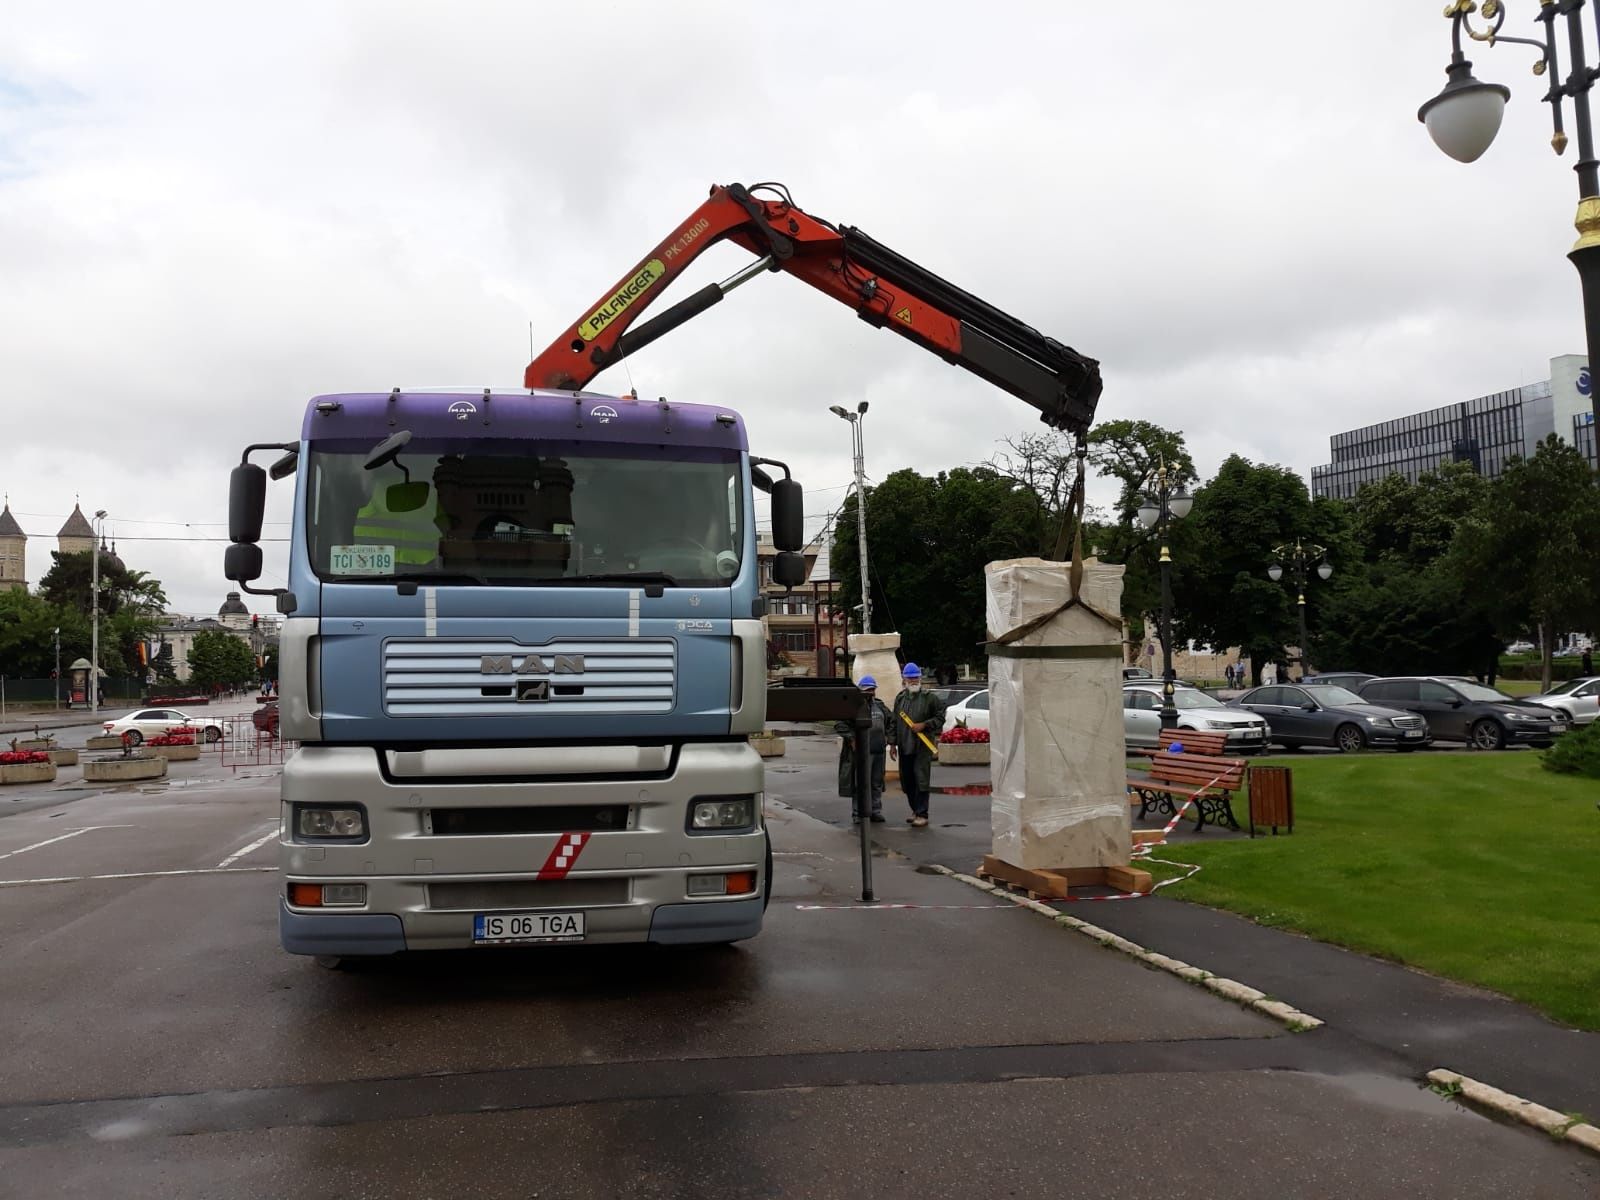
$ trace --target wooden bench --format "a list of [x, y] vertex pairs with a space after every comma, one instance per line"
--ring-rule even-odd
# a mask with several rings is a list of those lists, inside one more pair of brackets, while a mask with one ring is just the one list
[[1181, 744], [1186, 753], [1219, 757], [1226, 756], [1228, 736], [1226, 731], [1207, 731], [1164, 729], [1159, 740], [1160, 749], [1135, 749], [1135, 754], [1152, 757], [1165, 752], [1165, 748], [1174, 742]]
[[1176, 813], [1180, 801], [1193, 800], [1197, 811], [1196, 832], [1208, 822], [1226, 825], [1237, 832], [1240, 828], [1231, 808], [1231, 795], [1244, 789], [1249, 764], [1245, 760], [1224, 758], [1185, 751], [1180, 754], [1156, 753], [1146, 774], [1127, 774], [1127, 790], [1142, 801], [1139, 815], [1142, 820], [1152, 810], [1167, 815]]

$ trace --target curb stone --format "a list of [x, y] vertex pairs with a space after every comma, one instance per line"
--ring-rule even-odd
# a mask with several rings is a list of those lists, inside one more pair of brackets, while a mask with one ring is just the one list
[[1571, 1142], [1592, 1153], [1600, 1154], [1600, 1128], [1445, 1068], [1428, 1072], [1427, 1078], [1430, 1083], [1454, 1090], [1462, 1100], [1542, 1131], [1557, 1139]]
[[1265, 993], [1233, 980], [1217, 977], [1202, 969], [1155, 952], [1083, 920], [1058, 911], [1045, 903], [1016, 895], [1005, 888], [935, 863], [928, 865], [933, 872], [951, 877], [967, 885], [1006, 899], [1019, 906], [1038, 912], [1064, 927], [1085, 935], [1105, 946], [1131, 956], [1150, 966], [1167, 972], [1272, 1018], [1294, 1033], [1320, 1028], [1324, 1022], [1281, 1001], [1267, 998]]

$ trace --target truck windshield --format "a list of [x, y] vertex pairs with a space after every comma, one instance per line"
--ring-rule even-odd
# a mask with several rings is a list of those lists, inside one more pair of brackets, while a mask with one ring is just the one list
[[306, 526], [311, 563], [322, 580], [355, 583], [408, 579], [503, 585], [557, 584], [563, 579], [620, 585], [634, 578], [698, 587], [729, 586], [740, 570], [743, 541], [741, 467], [736, 455], [674, 447], [671, 457], [653, 457], [641, 446], [617, 450], [579, 442], [414, 439], [391, 464], [365, 469], [371, 443], [321, 442], [311, 447]]

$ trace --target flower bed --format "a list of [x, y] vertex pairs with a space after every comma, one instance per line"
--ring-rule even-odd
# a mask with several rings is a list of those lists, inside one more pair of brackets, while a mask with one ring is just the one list
[[0, 784], [17, 784], [53, 781], [56, 777], [56, 767], [47, 752], [31, 750], [20, 750], [0, 753]]
[[972, 728], [959, 723], [951, 728], [942, 732], [939, 741], [938, 760], [946, 766], [983, 765], [990, 762], [989, 741], [989, 730]]
[[200, 750], [191, 731], [175, 731], [166, 734], [154, 736], [146, 740], [145, 745], [154, 749], [156, 754], [169, 761], [194, 761], [200, 758]]
[[959, 724], [943, 732], [939, 738], [941, 745], [952, 744], [988, 744], [990, 740], [989, 730], [983, 729], [973, 729], [963, 724]]

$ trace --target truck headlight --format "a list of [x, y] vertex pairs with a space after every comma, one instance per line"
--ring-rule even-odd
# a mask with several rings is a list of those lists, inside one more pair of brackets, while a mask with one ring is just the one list
[[755, 795], [696, 797], [689, 806], [689, 828], [693, 831], [723, 831], [749, 827], [754, 824]]
[[295, 829], [297, 836], [305, 838], [362, 840], [367, 836], [364, 811], [360, 808], [337, 807], [296, 806]]

